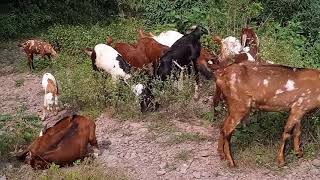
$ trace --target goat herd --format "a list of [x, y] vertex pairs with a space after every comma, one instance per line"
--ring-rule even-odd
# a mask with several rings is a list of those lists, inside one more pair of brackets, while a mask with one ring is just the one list
[[[132, 69], [146, 70], [151, 77], [150, 84], [152, 79], [159, 79], [163, 82], [171, 75], [177, 80], [181, 72], [186, 68], [189, 75], [191, 74], [191, 67], [193, 67], [196, 81], [195, 97], [198, 96], [199, 72], [208, 79], [213, 78], [216, 86], [213, 98], [213, 106], [216, 107], [221, 100], [225, 100], [228, 107], [228, 114], [223, 123], [218, 144], [218, 151], [221, 159], [226, 159], [231, 167], [235, 166], [231, 151], [230, 139], [237, 125], [247, 117], [251, 109], [270, 111], [291, 111], [283, 133], [278, 154], [278, 163], [280, 167], [285, 164], [284, 149], [286, 141], [293, 135], [294, 149], [299, 158], [304, 154], [301, 148], [301, 120], [305, 114], [320, 106], [320, 71], [312, 69], [297, 68], [274, 64], [261, 58], [259, 52], [259, 40], [256, 33], [249, 27], [242, 28], [240, 40], [230, 36], [224, 39], [218, 36], [213, 37], [214, 42], [221, 46], [220, 54], [216, 55], [208, 49], [201, 47], [200, 39], [203, 34], [208, 34], [207, 30], [200, 26], [193, 26], [190, 33], [183, 35], [175, 31], [166, 31], [157, 36], [140, 30], [137, 44], [119, 43], [113, 43], [110, 36], [105, 44], [99, 44], [93, 48], [84, 48], [84, 52], [91, 57], [93, 70], [103, 70], [112, 76], [114, 83], [119, 79], [123, 79], [125, 83], [132, 77]], [[77, 115], [70, 115], [63, 118], [44, 132], [24, 151], [16, 156], [20, 159], [25, 159], [29, 153], [30, 157], [29, 162], [33, 168], [46, 168], [52, 162], [62, 165], [69, 164], [77, 159], [83, 158], [87, 153], [87, 144], [89, 143], [98, 149], [95, 133], [95, 123], [88, 118]], [[46, 119], [46, 110], [51, 110], [54, 105], [57, 111], [59, 90], [57, 80], [49, 73], [44, 73], [42, 84], [45, 91], [43, 115], [41, 119]], [[29, 40], [21, 45], [28, 57], [29, 68], [33, 69], [33, 54], [39, 54], [43, 57], [46, 55], [56, 57], [57, 54], [50, 44], [37, 40]], [[142, 112], [157, 110], [157, 105], [152, 94], [151, 85], [139, 83], [131, 88], [141, 100], [140, 104]]]

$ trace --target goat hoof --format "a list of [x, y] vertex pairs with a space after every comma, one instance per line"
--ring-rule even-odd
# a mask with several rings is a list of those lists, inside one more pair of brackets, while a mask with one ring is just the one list
[[228, 164], [230, 168], [234, 168], [237, 167], [235, 163], [232, 161], [228, 163]]
[[303, 152], [302, 151], [298, 151], [298, 153], [296, 153], [296, 156], [299, 158], [303, 157]]
[[278, 160], [278, 167], [284, 167], [285, 165], [285, 161], [283, 160]]

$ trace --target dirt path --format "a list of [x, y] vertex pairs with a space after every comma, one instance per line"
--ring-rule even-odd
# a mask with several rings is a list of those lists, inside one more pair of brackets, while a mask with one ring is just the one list
[[[104, 167], [121, 169], [132, 179], [144, 179], [148, 180], [153, 179], [315, 179], [320, 178], [320, 158], [311, 161], [303, 159], [299, 161], [297, 166], [284, 168], [279, 171], [274, 171], [264, 168], [256, 168], [256, 169], [241, 167], [233, 169], [228, 168], [225, 162], [220, 161], [216, 150], [217, 146], [218, 129], [215, 127], [204, 127], [200, 124], [200, 120], [193, 121], [193, 124], [172, 120], [176, 130], [169, 133], [153, 130], [153, 126], [152, 122], [130, 121], [122, 121], [110, 118], [106, 113], [97, 119], [97, 137], [100, 144], [108, 140], [112, 141], [110, 146], [104, 147], [103, 154], [96, 160]], [[21, 108], [25, 108], [32, 113], [38, 113], [42, 105], [42, 92], [40, 84], [41, 77], [34, 74], [24, 73], [20, 74], [14, 73], [7, 73], [0, 77], [0, 90], [1, 94], [0, 101], [0, 114], [10, 113], [14, 113]]]

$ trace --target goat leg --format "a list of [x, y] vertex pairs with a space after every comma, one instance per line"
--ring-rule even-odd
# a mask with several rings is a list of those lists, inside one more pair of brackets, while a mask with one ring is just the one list
[[[298, 109], [294, 108], [292, 108], [290, 115], [285, 126], [285, 128], [282, 137], [278, 154], [278, 166], [281, 167], [285, 165], [284, 148], [285, 148], [286, 140], [288, 140], [291, 136], [291, 134], [290, 134], [292, 130], [295, 126], [300, 120], [303, 117], [304, 113], [304, 112]], [[298, 135], [298, 134], [299, 133], [295, 134]], [[298, 127], [299, 129], [299, 126]]]
[[301, 122], [298, 122], [294, 127], [293, 133], [294, 139], [294, 146], [295, 152], [298, 158], [301, 158], [303, 156], [303, 152], [301, 148]]

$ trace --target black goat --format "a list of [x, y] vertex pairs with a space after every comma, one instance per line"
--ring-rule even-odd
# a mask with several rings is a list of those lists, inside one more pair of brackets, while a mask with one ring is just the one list
[[[167, 77], [170, 76], [173, 68], [173, 64], [178, 67], [178, 71], [176, 72], [180, 72], [179, 68], [187, 65], [188, 67], [188, 73], [190, 76], [191, 72], [191, 67], [190, 69], [191, 61], [195, 71], [196, 81], [197, 86], [195, 88], [197, 92], [199, 81], [199, 77], [198, 73], [197, 60], [199, 58], [201, 50], [201, 46], [200, 39], [203, 34], [208, 34], [207, 30], [200, 26], [196, 26], [194, 30], [189, 34], [187, 34], [182, 37], [175, 42], [169, 49], [160, 59], [160, 65], [157, 71], [157, 75], [162, 81], [166, 80]], [[196, 92], [195, 93], [196, 98], [198, 95], [197, 96]]]

